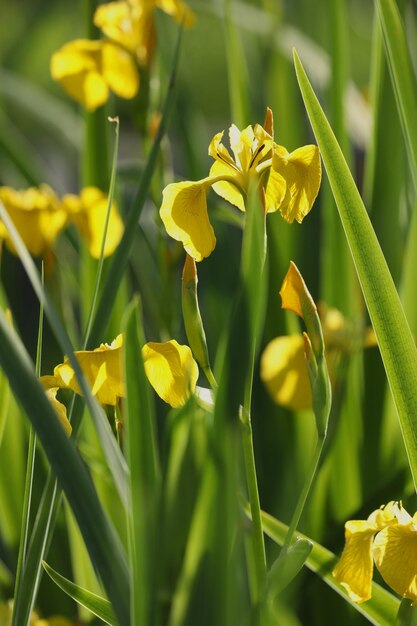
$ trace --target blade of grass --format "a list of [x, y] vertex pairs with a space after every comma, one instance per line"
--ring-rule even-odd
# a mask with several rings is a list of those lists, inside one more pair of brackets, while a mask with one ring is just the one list
[[224, 27], [226, 42], [226, 51], [228, 74], [229, 93], [230, 107], [233, 121], [239, 128], [243, 128], [247, 125], [248, 121], [250, 106], [248, 101], [248, 97], [250, 93], [246, 64], [244, 60], [244, 50], [240, 39], [237, 25], [232, 16], [234, 0], [224, 0]]
[[18, 336], [8, 327], [4, 314], [0, 310], [0, 362], [9, 379], [12, 390], [34, 427], [47, 455], [49, 461], [63, 489], [76, 517], [91, 557], [102, 579], [107, 592], [122, 626], [129, 626], [129, 576], [128, 567], [123, 547], [103, 511], [87, 468], [78, 454], [72, 441], [68, 439], [43, 389], [37, 379], [28, 356]]
[[[336, 555], [319, 544], [301, 533], [297, 532], [297, 536], [314, 544], [312, 550], [306, 561], [306, 566], [312, 571], [318, 574], [324, 582], [340, 595], [357, 611], [366, 617], [370, 622], [376, 626], [389, 626], [393, 624], [400, 604], [399, 600], [376, 583], [372, 582], [372, 598], [365, 603], [359, 604], [352, 602], [343, 587], [337, 583], [331, 573], [337, 561]], [[262, 522], [265, 533], [276, 543], [281, 546], [284, 543], [288, 528], [286, 525], [265, 512], [262, 512]]]
[[375, 0], [376, 5], [381, 22], [388, 62], [401, 121], [406, 145], [411, 165], [411, 169], [415, 186], [417, 189], [417, 138], [415, 130], [417, 126], [417, 101], [416, 82], [407, 45], [406, 37], [399, 10], [394, 0]]
[[66, 593], [77, 602], [106, 623], [112, 626], [118, 626], [118, 622], [112, 608], [111, 603], [107, 600], [77, 585], [60, 574], [44, 561], [42, 564], [45, 570], [52, 580]]
[[156, 540], [159, 535], [157, 515], [160, 496], [160, 469], [156, 446], [156, 417], [149, 385], [140, 351], [145, 343], [137, 301], [127, 309], [124, 326], [126, 339], [125, 350], [126, 410], [125, 414], [126, 432], [126, 446], [130, 475], [129, 543], [132, 572], [131, 626], [150, 623], [156, 590], [155, 577], [158, 561], [157, 557]]
[[371, 319], [376, 335], [399, 418], [415, 487], [417, 487], [417, 397], [415, 393], [415, 382], [417, 378], [417, 350], [398, 295], [367, 213], [346, 162], [311, 86], [296, 52], [294, 53], [297, 76], [305, 104], [322, 156], [353, 258]]
[[[12, 616], [12, 626], [26, 626], [30, 617], [27, 616], [26, 621], [22, 622], [18, 616], [20, 611], [21, 588], [22, 580], [21, 576], [22, 569], [25, 565], [29, 532], [33, 482], [36, 453], [36, 435], [30, 426], [28, 446], [25, 488], [23, 503], [22, 522], [15, 582], [13, 607]], [[43, 329], [43, 307], [41, 302], [40, 308], [38, 332], [36, 360], [35, 368], [37, 377], [39, 377], [41, 372], [42, 345]], [[42, 263], [42, 285], [44, 285], [44, 268]]]

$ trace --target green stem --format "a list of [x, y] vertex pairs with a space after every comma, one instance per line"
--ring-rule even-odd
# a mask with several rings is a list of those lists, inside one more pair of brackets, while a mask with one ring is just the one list
[[209, 364], [203, 370], [206, 377], [212, 389], [215, 390], [217, 387], [217, 382]]
[[282, 550], [286, 550], [290, 545], [295, 531], [297, 527], [313, 483], [319, 463], [326, 437], [326, 435], [323, 435], [318, 438], [314, 452], [309, 472], [300, 495], [290, 523]]
[[253, 348], [251, 356], [250, 368], [246, 382], [244, 404], [242, 418], [242, 441], [245, 470], [251, 513], [253, 534], [252, 539], [253, 552], [256, 574], [255, 578], [256, 582], [255, 595], [254, 601], [257, 603], [266, 580], [266, 556], [261, 516], [261, 512], [256, 469], [253, 441], [251, 419], [251, 402], [255, 355], [255, 351]]

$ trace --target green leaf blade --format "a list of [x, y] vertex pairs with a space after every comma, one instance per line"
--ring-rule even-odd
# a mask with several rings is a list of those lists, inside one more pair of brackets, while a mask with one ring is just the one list
[[415, 391], [415, 382], [417, 378], [417, 350], [396, 289], [371, 223], [356, 186], [336, 139], [310, 84], [296, 52], [294, 52], [296, 71], [300, 87], [313, 130], [317, 140], [349, 245], [364, 296], [376, 335], [393, 397], [397, 410], [415, 486], [417, 486], [417, 395]]

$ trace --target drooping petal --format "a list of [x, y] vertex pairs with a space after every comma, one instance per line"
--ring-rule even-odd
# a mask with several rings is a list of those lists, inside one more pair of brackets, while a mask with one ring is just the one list
[[185, 249], [196, 261], [200, 261], [211, 254], [216, 244], [216, 238], [208, 217], [206, 198], [207, 186], [211, 185], [209, 178], [202, 181], [173, 183], [168, 185], [163, 192], [163, 201], [160, 210], [160, 215], [168, 234], [176, 240], [182, 242]]
[[[244, 212], [245, 210], [244, 200], [242, 195], [238, 188], [232, 183], [224, 181], [213, 183], [212, 187], [215, 192], [221, 197]], [[213, 164], [210, 170], [209, 178], [224, 176], [230, 178], [232, 177], [236, 179], [237, 184], [241, 184], [241, 176], [237, 171], [225, 163], [218, 160], [213, 163]]]
[[[107, 213], [108, 199], [106, 195], [99, 189], [95, 187], [86, 187], [81, 192], [80, 196], [69, 194], [65, 195], [62, 200], [63, 204], [68, 212], [71, 221], [75, 224], [81, 235], [86, 241], [92, 257], [98, 259], [100, 255]], [[115, 206], [114, 202], [110, 210], [109, 220], [104, 251], [104, 256], [106, 257], [112, 254], [119, 243], [123, 233], [124, 227], [116, 205]]]
[[[93, 394], [101, 404], [115, 405], [118, 398], [124, 396], [124, 383], [122, 375], [122, 357], [121, 353], [123, 342], [123, 338], [120, 334], [110, 345], [106, 344], [101, 344], [97, 349], [90, 351], [78, 351], [74, 353], [87, 380], [91, 388]], [[71, 389], [77, 393], [81, 393], [76, 379], [75, 373], [67, 358], [64, 363], [54, 367], [54, 376], [58, 383], [59, 387]]]
[[77, 39], [68, 43], [51, 56], [51, 76], [60, 83], [70, 96], [85, 106], [89, 111], [93, 111], [107, 101], [109, 94], [108, 86], [101, 74], [102, 48], [103, 42], [96, 40]]
[[278, 404], [292, 410], [305, 410], [311, 408], [312, 404], [311, 388], [307, 368], [304, 350], [304, 343], [302, 335], [294, 335], [285, 337], [277, 337], [269, 343], [262, 354], [260, 375], [273, 400]]
[[192, 356], [191, 349], [187, 346], [178, 344], [174, 339], [164, 343], [148, 342], [142, 349], [145, 371], [149, 381], [159, 396], [174, 408], [182, 407], [195, 389], [198, 377], [198, 367]]
[[333, 575], [340, 584], [346, 589], [349, 596], [354, 602], [360, 603], [364, 602], [370, 598], [372, 594], [372, 581], [373, 569], [372, 546], [373, 537], [376, 531], [366, 520], [352, 520], [345, 523], [345, 546], [339, 562], [333, 571]]
[[104, 40], [102, 48], [102, 73], [104, 79], [114, 93], [118, 96], [125, 99], [131, 99], [136, 95], [139, 89], [139, 74], [136, 64], [132, 55], [120, 46]]
[[320, 187], [321, 179], [321, 163], [318, 147], [313, 145], [304, 146], [289, 154], [284, 147], [275, 145], [274, 155], [272, 161], [272, 168], [286, 179], [287, 187], [287, 192], [282, 204], [279, 208], [282, 216], [287, 222], [291, 223], [295, 220], [300, 223], [311, 209]]
[[417, 528], [413, 523], [392, 525], [387, 527], [376, 535], [373, 547], [373, 556], [378, 569], [387, 584], [397, 593], [402, 597], [409, 598], [413, 603], [417, 603]]

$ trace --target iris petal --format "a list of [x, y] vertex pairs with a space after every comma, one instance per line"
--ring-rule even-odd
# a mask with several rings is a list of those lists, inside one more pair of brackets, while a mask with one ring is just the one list
[[373, 573], [372, 542], [375, 529], [366, 521], [360, 520], [358, 521], [350, 521], [345, 524], [345, 546], [340, 560], [334, 570], [333, 575], [340, 584], [346, 589], [349, 596], [354, 602], [361, 603], [369, 599], [372, 593], [372, 577]]
[[168, 234], [176, 240], [182, 242], [185, 249], [196, 261], [200, 261], [211, 254], [216, 244], [216, 238], [208, 217], [206, 198], [207, 186], [211, 184], [209, 179], [204, 179], [204, 181], [172, 183], [165, 188], [163, 194], [163, 201], [160, 211], [160, 215]]
[[[244, 198], [236, 186], [229, 182], [223, 181], [213, 183], [212, 187], [215, 192], [221, 197], [243, 212], [245, 211]], [[239, 173], [228, 165], [218, 160], [213, 163], [213, 164], [210, 170], [210, 177], [220, 177], [224, 176], [229, 178], [232, 177], [236, 178], [238, 185], [240, 181]]]
[[277, 337], [269, 343], [262, 354], [260, 375], [272, 398], [276, 403], [291, 410], [305, 410], [311, 408], [312, 404], [311, 389], [306, 363], [303, 338], [301, 334], [283, 337]]
[[179, 344], [174, 340], [163, 343], [149, 342], [142, 348], [142, 352], [146, 374], [149, 381], [159, 396], [166, 402], [176, 409], [183, 406], [194, 391], [198, 377], [198, 367], [193, 358], [189, 347]]
[[272, 161], [272, 168], [284, 177], [287, 183], [287, 193], [279, 209], [283, 218], [291, 224], [295, 219], [299, 224], [311, 209], [320, 187], [321, 179], [321, 165], [319, 152], [317, 146], [311, 145], [305, 146], [298, 149], [289, 154], [283, 147], [276, 144]]
[[398, 524], [389, 526], [379, 532], [375, 539], [373, 547], [373, 555], [377, 568], [388, 585], [401, 596], [410, 599], [413, 603], [417, 603], [417, 529], [413, 523], [407, 524]]

